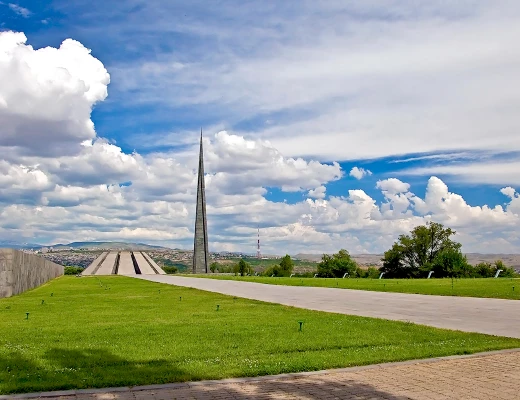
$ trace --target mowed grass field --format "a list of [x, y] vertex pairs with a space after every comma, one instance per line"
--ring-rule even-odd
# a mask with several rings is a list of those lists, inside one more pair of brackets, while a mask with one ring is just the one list
[[299, 278], [247, 276], [219, 275], [208, 274], [206, 275], [186, 275], [184, 276], [244, 281], [278, 285], [295, 286], [322, 287], [376, 291], [381, 291], [432, 295], [511, 299], [520, 300], [520, 278], [481, 278], [449, 279], [386, 279], [348, 278], [343, 279], [335, 278]]
[[[118, 276], [77, 278], [65, 276], [24, 294], [0, 300], [0, 394], [77, 388], [108, 387], [284, 373], [322, 369], [520, 347], [520, 340], [444, 330], [406, 323], [312, 311], [232, 297]], [[303, 321], [303, 330], [299, 332], [299, 321]]]

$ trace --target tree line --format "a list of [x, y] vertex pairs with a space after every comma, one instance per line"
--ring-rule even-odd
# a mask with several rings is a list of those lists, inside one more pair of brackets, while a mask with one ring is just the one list
[[[513, 268], [507, 267], [500, 259], [493, 263], [483, 262], [472, 266], [461, 251], [461, 244], [451, 239], [456, 232], [450, 228], [444, 227], [441, 223], [430, 222], [425, 225], [417, 226], [408, 234], [400, 235], [396, 242], [384, 254], [381, 267], [360, 268], [347, 250], [343, 249], [332, 255], [324, 254], [317, 266], [317, 277], [340, 278], [346, 277], [359, 278], [378, 278], [382, 272], [385, 278], [425, 278], [431, 273], [433, 278], [483, 278], [492, 277], [500, 270], [500, 277], [512, 277], [517, 275]], [[223, 265], [216, 262], [212, 263], [210, 267], [211, 272], [232, 273], [243, 276], [254, 274], [253, 267], [242, 258], [236, 265]], [[294, 263], [289, 255], [285, 255], [278, 264], [269, 267], [259, 274], [264, 276], [287, 277], [293, 275]], [[296, 276], [314, 276], [313, 272], [306, 272]]]

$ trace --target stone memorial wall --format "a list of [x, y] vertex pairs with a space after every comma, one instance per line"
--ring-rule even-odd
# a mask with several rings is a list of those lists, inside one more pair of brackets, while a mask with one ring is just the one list
[[0, 249], [0, 298], [7, 297], [18, 294], [41, 285], [50, 280], [64, 274], [64, 267], [36, 255], [25, 253], [21, 251], [10, 249]]

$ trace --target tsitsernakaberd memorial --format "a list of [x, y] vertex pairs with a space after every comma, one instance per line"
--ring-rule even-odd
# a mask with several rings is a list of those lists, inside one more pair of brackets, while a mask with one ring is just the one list
[[194, 247], [193, 260], [193, 273], [208, 273], [209, 265], [208, 237], [207, 232], [206, 201], [205, 194], [204, 171], [203, 152], [202, 129], [201, 131], [199, 159], [197, 195], [195, 225]]

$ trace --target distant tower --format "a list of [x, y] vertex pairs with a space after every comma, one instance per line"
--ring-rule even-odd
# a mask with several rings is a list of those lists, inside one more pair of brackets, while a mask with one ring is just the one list
[[195, 226], [195, 228], [193, 262], [193, 273], [207, 273], [209, 260], [207, 226], [205, 189], [204, 176], [203, 151], [202, 132], [201, 128], [198, 176], [197, 196]]
[[260, 235], [259, 226], [258, 228], [258, 232], [257, 249], [257, 259], [261, 259], [260, 244]]

